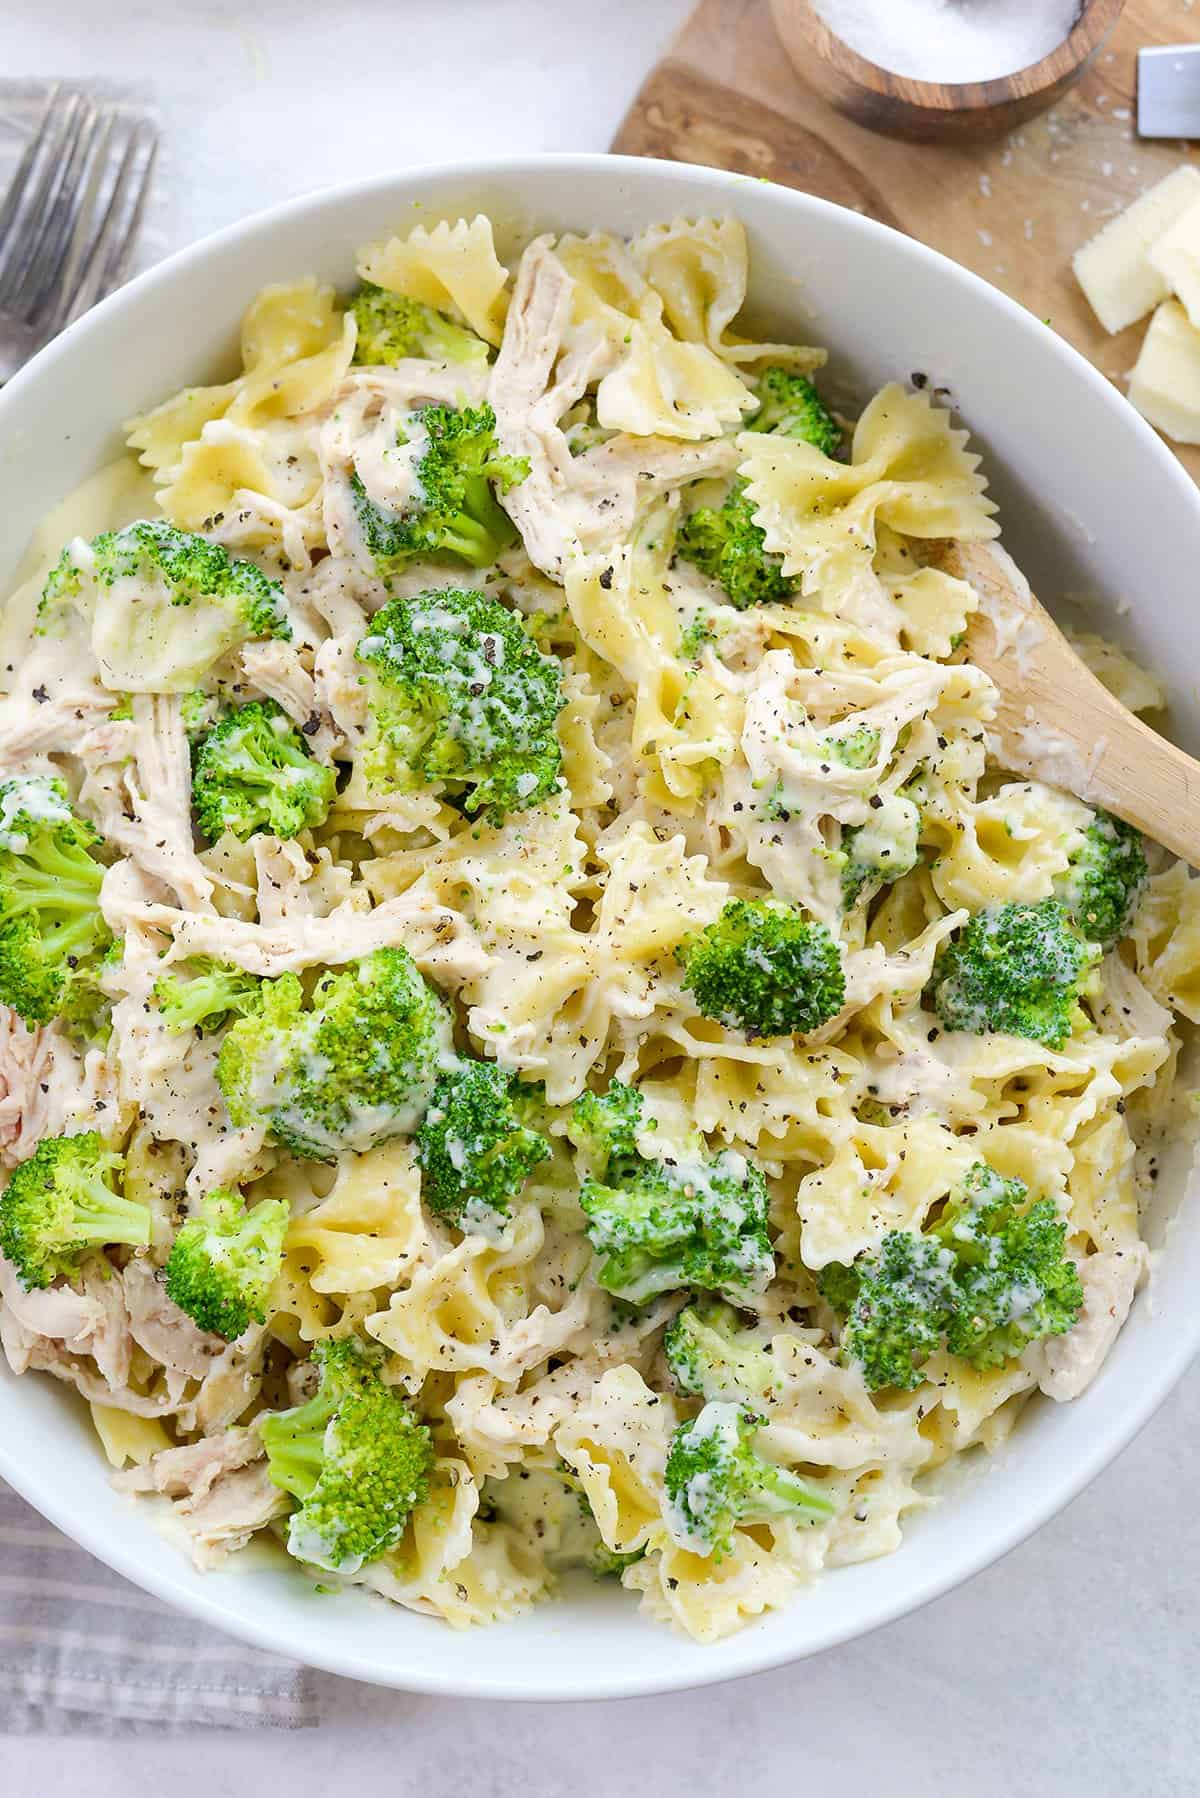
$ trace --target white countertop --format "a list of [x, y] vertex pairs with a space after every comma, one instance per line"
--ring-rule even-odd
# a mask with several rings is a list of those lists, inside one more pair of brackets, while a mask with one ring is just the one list
[[[416, 1698], [329, 1680], [326, 1725], [294, 1736], [200, 1734], [187, 1741], [0, 1740], [0, 1790], [14, 1798], [135, 1798], [168, 1790], [176, 1798], [284, 1789], [302, 1798], [349, 1788], [477, 1798], [652, 1798], [821, 1793], [835, 1779], [840, 1790], [906, 1798], [953, 1790], [968, 1798], [1172, 1797], [1200, 1792], [1200, 1761], [1194, 1727], [1200, 1678], [1198, 1614], [1200, 1371], [1193, 1373], [1135, 1445], [1067, 1512], [997, 1567], [910, 1619], [814, 1661], [731, 1686], [621, 1705], [507, 1707]], [[159, 221], [170, 248], [273, 201], [374, 169], [498, 150], [602, 148], [688, 0], [256, 0], [1, 0], [4, 75], [101, 76], [149, 87], [166, 118], [168, 200]]]

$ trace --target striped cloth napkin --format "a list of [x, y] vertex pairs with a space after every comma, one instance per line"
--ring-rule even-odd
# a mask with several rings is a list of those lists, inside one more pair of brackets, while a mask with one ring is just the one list
[[319, 1678], [309, 1670], [215, 1632], [170, 1609], [102, 1565], [45, 1521], [0, 1481], [0, 1734], [158, 1734], [207, 1726], [229, 1729], [310, 1727], [319, 1721]]

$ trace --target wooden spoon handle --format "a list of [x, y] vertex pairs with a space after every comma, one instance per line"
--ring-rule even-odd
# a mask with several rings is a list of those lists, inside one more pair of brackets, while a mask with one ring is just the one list
[[997, 716], [991, 728], [997, 758], [1011, 770], [1061, 786], [1089, 804], [1109, 810], [1193, 865], [1200, 867], [1200, 764], [1143, 723], [1100, 683], [1005, 557], [984, 546], [949, 544], [938, 560], [946, 571], [968, 581], [981, 596], [981, 609], [973, 615], [964, 647], [964, 657], [990, 674], [998, 687]]

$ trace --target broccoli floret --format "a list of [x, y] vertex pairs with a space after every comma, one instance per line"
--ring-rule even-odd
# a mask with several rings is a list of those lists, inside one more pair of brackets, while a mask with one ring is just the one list
[[241, 841], [263, 831], [282, 839], [294, 837], [303, 829], [319, 827], [326, 819], [336, 790], [335, 770], [315, 760], [286, 712], [273, 700], [251, 702], [228, 713], [205, 736], [193, 756], [192, 796], [200, 831], [212, 843], [229, 830]]
[[626, 1553], [609, 1549], [602, 1541], [588, 1556], [584, 1564], [596, 1579], [620, 1578], [625, 1568], [636, 1563], [645, 1557], [646, 1549], [645, 1545]]
[[115, 1190], [113, 1180], [123, 1169], [122, 1157], [107, 1147], [97, 1132], [43, 1139], [30, 1158], [16, 1167], [0, 1200], [0, 1248], [26, 1290], [47, 1287], [60, 1276], [73, 1277], [88, 1252], [107, 1245], [148, 1246], [151, 1232], [151, 1214], [147, 1206], [125, 1198]]
[[1082, 846], [1072, 857], [1068, 871], [1055, 882], [1055, 896], [1064, 904], [1084, 936], [1106, 951], [1112, 949], [1124, 934], [1147, 875], [1147, 864], [1140, 832], [1104, 810], [1095, 811], [1087, 828]]
[[1101, 950], [1081, 937], [1060, 900], [1048, 899], [1032, 904], [1011, 902], [979, 912], [938, 955], [929, 991], [938, 1015], [946, 1028], [980, 1034], [1005, 1031], [1058, 1049], [1070, 1038], [1078, 1013], [1078, 996]]
[[742, 1329], [736, 1310], [720, 1301], [709, 1301], [686, 1306], [667, 1329], [663, 1349], [673, 1380], [680, 1391], [710, 1400], [748, 1400], [765, 1398], [779, 1385], [780, 1371], [769, 1349]]
[[796, 583], [782, 574], [782, 558], [765, 550], [765, 532], [753, 519], [754, 507], [743, 480], [737, 479], [720, 508], [698, 507], [680, 523], [674, 552], [722, 585], [731, 603], [739, 609], [786, 600], [794, 593]]
[[823, 1270], [819, 1282], [823, 1297], [847, 1319], [842, 1335], [842, 1353], [860, 1366], [871, 1391], [887, 1386], [910, 1391], [922, 1382], [918, 1367], [939, 1347], [949, 1326], [955, 1300], [954, 1257], [936, 1238], [891, 1231], [884, 1236], [875, 1257], [859, 1259], [849, 1268], [835, 1262]]
[[180, 710], [182, 724], [190, 744], [194, 744], [206, 734], [216, 722], [221, 712], [221, 702], [218, 694], [206, 692], [203, 688], [194, 688], [182, 696]]
[[107, 1042], [111, 1031], [113, 998], [106, 989], [105, 975], [123, 964], [124, 938], [112, 938], [98, 960], [75, 966], [65, 988], [59, 1019], [69, 1033], [89, 1046], [102, 1046]]
[[232, 558], [222, 547], [199, 535], [182, 531], [163, 520], [143, 520], [85, 542], [81, 537], [68, 545], [44, 586], [40, 611], [41, 626], [48, 627], [60, 606], [71, 606], [91, 622], [93, 647], [107, 686], [129, 692], [188, 691], [217, 658], [251, 637], [291, 638], [282, 587], [249, 561]]
[[232, 1341], [241, 1336], [253, 1322], [265, 1323], [267, 1296], [281, 1264], [283, 1245], [290, 1215], [287, 1201], [264, 1199], [247, 1211], [240, 1194], [220, 1187], [206, 1196], [196, 1215], [183, 1224], [176, 1237], [164, 1270], [167, 1295], [202, 1329]]
[[207, 957], [197, 957], [187, 965], [196, 971], [183, 979], [173, 974], [163, 975], [154, 985], [154, 995], [167, 1027], [176, 1034], [195, 1029], [207, 1033], [221, 1028], [234, 1017], [245, 1017], [256, 1011], [261, 1003], [262, 985], [260, 978]]
[[354, 363], [375, 366], [389, 366], [411, 357], [486, 367], [489, 347], [476, 334], [428, 305], [364, 281], [356, 292], [350, 306], [358, 326]]
[[0, 783], [0, 1001], [18, 1012], [31, 1027], [60, 1016], [81, 1034], [89, 1034], [102, 1000], [96, 977], [113, 939], [99, 909], [99, 895], [105, 869], [93, 856], [102, 839], [94, 827], [74, 815], [63, 781], [44, 775], [17, 775]]
[[350, 479], [356, 518], [365, 545], [384, 581], [388, 580], [413, 559], [449, 554], [480, 569], [494, 563], [500, 551], [516, 540], [515, 527], [494, 496], [493, 485], [506, 492], [530, 473], [527, 459], [502, 455], [498, 450], [494, 410], [487, 404], [477, 408], [430, 404], [412, 415], [412, 426], [427, 442], [415, 463], [412, 505], [399, 513], [379, 506], [371, 499], [356, 472]]
[[[721, 508], [698, 507], [683, 520], [677, 536], [676, 553], [719, 582], [733, 605], [740, 609], [789, 599], [796, 590], [796, 582], [782, 574], [782, 558], [765, 550], [765, 532], [753, 521], [754, 508], [743, 480], [737, 478]], [[841, 431], [808, 379], [777, 366], [766, 368], [756, 388], [760, 404], [748, 428], [808, 441], [828, 455], [834, 455], [841, 444]]]
[[836, 1014], [845, 1002], [845, 980], [839, 948], [824, 923], [806, 920], [800, 910], [758, 900], [730, 900], [714, 923], [679, 945], [675, 953], [684, 968], [683, 987], [692, 993], [702, 1014], [759, 1038], [812, 1032]]
[[948, 1329], [947, 1348], [980, 1369], [992, 1368], [1020, 1355], [1031, 1342], [1068, 1331], [1076, 1322], [1083, 1303], [1083, 1291], [1077, 1267], [1065, 1254], [1067, 1224], [1051, 1200], [1043, 1198], [1027, 1205], [1028, 1187], [1018, 1178], [1003, 1178], [981, 1161], [968, 1172], [956, 1202], [946, 1208], [934, 1232], [956, 1257], [958, 1299]]
[[697, 612], [682, 633], [679, 645], [679, 655], [681, 660], [692, 662], [699, 662], [704, 648], [717, 641], [717, 634], [713, 626], [711, 615]]
[[714, 1157], [650, 1161], [637, 1156], [609, 1164], [606, 1182], [588, 1177], [579, 1193], [587, 1235], [602, 1262], [596, 1276], [599, 1286], [638, 1305], [660, 1293], [690, 1285], [723, 1293], [734, 1302], [749, 1303], [761, 1295], [774, 1275], [774, 1256], [767, 1230], [767, 1188], [761, 1171], [736, 1151], [726, 1150]]
[[511, 1202], [535, 1167], [548, 1158], [552, 1150], [546, 1139], [522, 1120], [530, 1088], [523, 1096], [520, 1082], [494, 1064], [471, 1060], [461, 1062], [439, 1079], [417, 1136], [417, 1157], [423, 1172], [422, 1193], [426, 1203], [438, 1215], [465, 1230], [494, 1234], [511, 1216]]
[[1078, 1272], [1065, 1253], [1066, 1223], [1048, 1198], [1027, 1205], [1028, 1189], [1020, 1179], [1004, 1179], [984, 1162], [974, 1164], [933, 1229], [923, 1234], [887, 1232], [875, 1254], [862, 1256], [851, 1265], [829, 1264], [820, 1275], [821, 1291], [832, 1307], [846, 1318], [841, 1340], [842, 1355], [860, 1365], [867, 1387], [912, 1390], [922, 1382], [921, 1365], [941, 1345], [979, 1369], [996, 1367], [1020, 1355], [1030, 1342], [1071, 1329], [1084, 1299]]
[[841, 428], [821, 400], [811, 379], [779, 366], [770, 366], [764, 372], [757, 385], [759, 407], [749, 424], [749, 429], [803, 440], [813, 445], [829, 457], [836, 457], [842, 442]]
[[876, 795], [881, 803], [873, 808], [868, 822], [860, 826], [847, 826], [842, 832], [842, 883], [844, 903], [848, 910], [864, 891], [874, 891], [912, 871], [920, 859], [921, 814], [914, 802], [902, 794]]
[[262, 983], [260, 1009], [235, 1023], [223, 1038], [216, 1074], [235, 1126], [266, 1122], [275, 1140], [304, 1159], [334, 1160], [344, 1151], [362, 1152], [397, 1135], [411, 1134], [419, 1124], [450, 1052], [451, 1030], [448, 1010], [402, 947], [383, 948], [344, 972], [322, 976], [305, 1010], [300, 982], [293, 973]]
[[589, 1156], [594, 1174], [603, 1179], [619, 1180], [622, 1169], [632, 1166], [635, 1170], [641, 1163], [637, 1148], [637, 1133], [642, 1123], [643, 1100], [636, 1088], [614, 1079], [604, 1094], [586, 1091], [574, 1102], [567, 1124], [569, 1139]]
[[565, 701], [559, 662], [536, 649], [515, 613], [479, 592], [446, 589], [391, 600], [373, 619], [371, 633], [358, 643], [357, 658], [366, 667], [373, 732], [367, 759], [371, 773], [385, 785], [404, 787], [419, 783], [444, 783], [471, 816], [482, 811], [496, 824], [509, 812], [535, 805], [557, 789], [561, 759], [555, 721]]
[[825, 748], [845, 766], [855, 770], [862, 770], [872, 765], [878, 756], [882, 733], [876, 727], [860, 724], [850, 732], [840, 736], [832, 734], [825, 739]]
[[301, 1501], [289, 1520], [287, 1549], [295, 1558], [335, 1573], [351, 1574], [399, 1542], [412, 1512], [426, 1494], [433, 1455], [430, 1433], [400, 1396], [381, 1376], [382, 1356], [350, 1336], [320, 1341], [312, 1352], [320, 1373], [319, 1391], [310, 1401], [292, 1409], [265, 1415], [258, 1421], [272, 1482]]
[[796, 1474], [757, 1455], [752, 1443], [763, 1420], [735, 1402], [709, 1401], [696, 1418], [680, 1426], [672, 1437], [665, 1470], [668, 1527], [676, 1542], [693, 1553], [719, 1560], [733, 1551], [737, 1525], [761, 1523], [788, 1516], [817, 1525], [834, 1515], [835, 1505], [825, 1493]]
[[585, 1092], [575, 1103], [567, 1123], [568, 1136], [585, 1157], [588, 1171], [580, 1195], [590, 1242], [605, 1259], [596, 1277], [600, 1285], [624, 1301], [639, 1305], [659, 1292], [690, 1284], [723, 1292], [736, 1302], [761, 1295], [774, 1275], [774, 1258], [767, 1230], [767, 1190], [761, 1171], [738, 1153], [726, 1150], [711, 1160], [699, 1155], [651, 1160], [638, 1153], [637, 1136], [642, 1125], [643, 1099], [635, 1088], [614, 1080], [603, 1095]]

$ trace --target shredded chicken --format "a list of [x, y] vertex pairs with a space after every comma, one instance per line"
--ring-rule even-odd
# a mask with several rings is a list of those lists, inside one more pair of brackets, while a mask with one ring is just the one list
[[133, 695], [130, 720], [112, 720], [76, 739], [73, 748], [87, 772], [79, 796], [81, 807], [92, 816], [109, 843], [127, 853], [145, 873], [175, 893], [184, 905], [199, 911], [211, 909], [213, 882], [196, 853], [192, 832], [190, 755], [182, 720], [180, 695]]
[[193, 1503], [177, 1504], [174, 1510], [188, 1537], [193, 1560], [201, 1570], [219, 1565], [228, 1555], [244, 1547], [255, 1532], [289, 1510], [292, 1502], [288, 1494], [274, 1484], [263, 1461], [221, 1475], [202, 1498]]
[[114, 1068], [105, 1055], [97, 1049], [81, 1055], [55, 1024], [31, 1029], [7, 1007], [0, 1007], [0, 1165], [11, 1168], [30, 1156], [40, 1140], [76, 1129], [97, 1129], [104, 1135], [121, 1127]]
[[76, 1353], [62, 1341], [33, 1331], [20, 1321], [6, 1300], [0, 1307], [0, 1340], [13, 1373], [45, 1372], [74, 1387], [88, 1401], [144, 1417], [162, 1418], [174, 1414], [182, 1401], [187, 1383], [186, 1378], [171, 1370], [159, 1371], [148, 1388], [140, 1388], [128, 1383], [111, 1385], [90, 1353]]
[[92, 1356], [100, 1373], [110, 1388], [121, 1388], [129, 1380], [132, 1344], [119, 1281], [106, 1262], [89, 1263], [77, 1286], [60, 1285], [26, 1292], [11, 1264], [0, 1256], [0, 1299], [17, 1326], [29, 1338], [56, 1345], [78, 1356]]
[[330, 638], [318, 649], [315, 660], [315, 684], [320, 709], [331, 718], [343, 741], [351, 742], [365, 730], [367, 722], [367, 699], [361, 680], [361, 668], [355, 659], [355, 649], [366, 628], [365, 616], [360, 612], [357, 621], [348, 632]]
[[406, 947], [423, 971], [467, 980], [485, 972], [489, 960], [468, 920], [428, 892], [416, 887], [371, 909], [348, 901], [324, 917], [289, 916], [284, 922], [269, 925], [213, 916], [200, 916], [149, 902], [130, 902], [126, 921], [172, 936], [171, 961], [198, 955], [212, 956], [265, 978], [318, 965], [339, 965], [365, 957], [381, 947], [400, 945]]
[[[349, 635], [356, 640], [364, 631], [366, 619], [363, 600], [358, 595], [359, 580], [356, 571], [342, 558], [327, 556], [299, 580], [290, 580], [287, 585], [289, 611], [294, 615], [299, 609], [309, 618], [313, 627], [311, 633], [319, 645], [323, 637]], [[376, 594], [376, 605], [381, 602]]]
[[1082, 1311], [1073, 1329], [1061, 1336], [1048, 1338], [1040, 1347], [1041, 1372], [1038, 1383], [1041, 1390], [1059, 1403], [1077, 1398], [1098, 1374], [1124, 1324], [1149, 1260], [1144, 1244], [1139, 1243], [1125, 1250], [1098, 1252], [1088, 1257], [1078, 1268], [1085, 1296]]
[[194, 1152], [230, 1134], [231, 1126], [215, 1073], [217, 1039], [170, 1031], [151, 993], [160, 972], [158, 943], [133, 915], [124, 924], [123, 996], [113, 1005], [109, 1055], [117, 1068], [121, 1103], [135, 1109], [162, 1142], [181, 1142]]
[[113, 1474], [112, 1483], [117, 1489], [132, 1493], [156, 1493], [184, 1501], [187, 1508], [192, 1508], [205, 1499], [218, 1479], [261, 1458], [264, 1452], [261, 1440], [252, 1428], [231, 1428], [219, 1436], [205, 1437], [194, 1443], [162, 1450], [145, 1463]]
[[20, 684], [4, 694], [0, 712], [0, 769], [26, 769], [32, 758], [57, 753], [77, 753], [81, 732], [99, 725], [115, 706], [116, 696], [102, 687], [88, 670], [95, 666], [86, 645], [79, 644], [78, 664], [56, 639], [37, 639], [20, 668]]
[[264, 1334], [256, 1325], [235, 1343], [227, 1345], [194, 1395], [178, 1408], [178, 1425], [181, 1430], [207, 1435], [226, 1429], [241, 1418], [258, 1397], [261, 1388]]
[[609, 349], [602, 337], [581, 334], [578, 343], [563, 357], [564, 338], [571, 318], [573, 281], [551, 246], [549, 237], [531, 242], [523, 255], [499, 353], [492, 371], [489, 394], [496, 415], [498, 440], [505, 453], [527, 458], [531, 473], [501, 497], [534, 564], [553, 579], [561, 580], [566, 561], [578, 546], [594, 551], [628, 539], [645, 500], [706, 475], [733, 475], [739, 457], [733, 439], [718, 438], [695, 444], [621, 434], [575, 457], [559, 422], [602, 371]]
[[309, 750], [321, 762], [328, 763], [342, 738], [330, 714], [322, 708], [315, 679], [298, 652], [290, 643], [274, 640], [245, 644], [240, 653], [240, 662], [247, 681], [256, 691], [279, 704], [305, 736]]
[[222, 1338], [201, 1331], [169, 1297], [158, 1272], [147, 1259], [136, 1258], [128, 1263], [123, 1274], [124, 1293], [131, 1334], [140, 1347], [161, 1365], [198, 1380], [204, 1379], [228, 1346]]
[[267, 1132], [264, 1124], [254, 1124], [209, 1135], [197, 1145], [195, 1160], [186, 1177], [186, 1193], [190, 1202], [196, 1204], [217, 1187], [241, 1186], [261, 1176], [272, 1166], [275, 1158], [273, 1151], [265, 1147]]
[[[312, 553], [322, 545], [323, 527], [319, 487], [303, 503], [292, 505], [247, 488], [239, 488], [230, 502], [206, 533], [236, 554], [254, 554], [265, 542], [277, 536], [284, 557], [291, 568], [304, 573], [312, 567]], [[301, 437], [306, 427], [297, 421]], [[295, 614], [289, 613], [294, 626], [297, 622]], [[305, 454], [305, 462], [311, 462], [311, 454]], [[289, 458], [285, 455], [282, 459], [286, 467]]]
[[118, 1490], [133, 1494], [159, 1494], [172, 1500], [172, 1514], [186, 1534], [195, 1564], [204, 1570], [218, 1564], [229, 1554], [244, 1546], [254, 1532], [288, 1510], [292, 1501], [269, 1477], [259, 1436], [251, 1429], [228, 1429], [222, 1434], [158, 1453], [147, 1464], [116, 1473], [111, 1481]]

